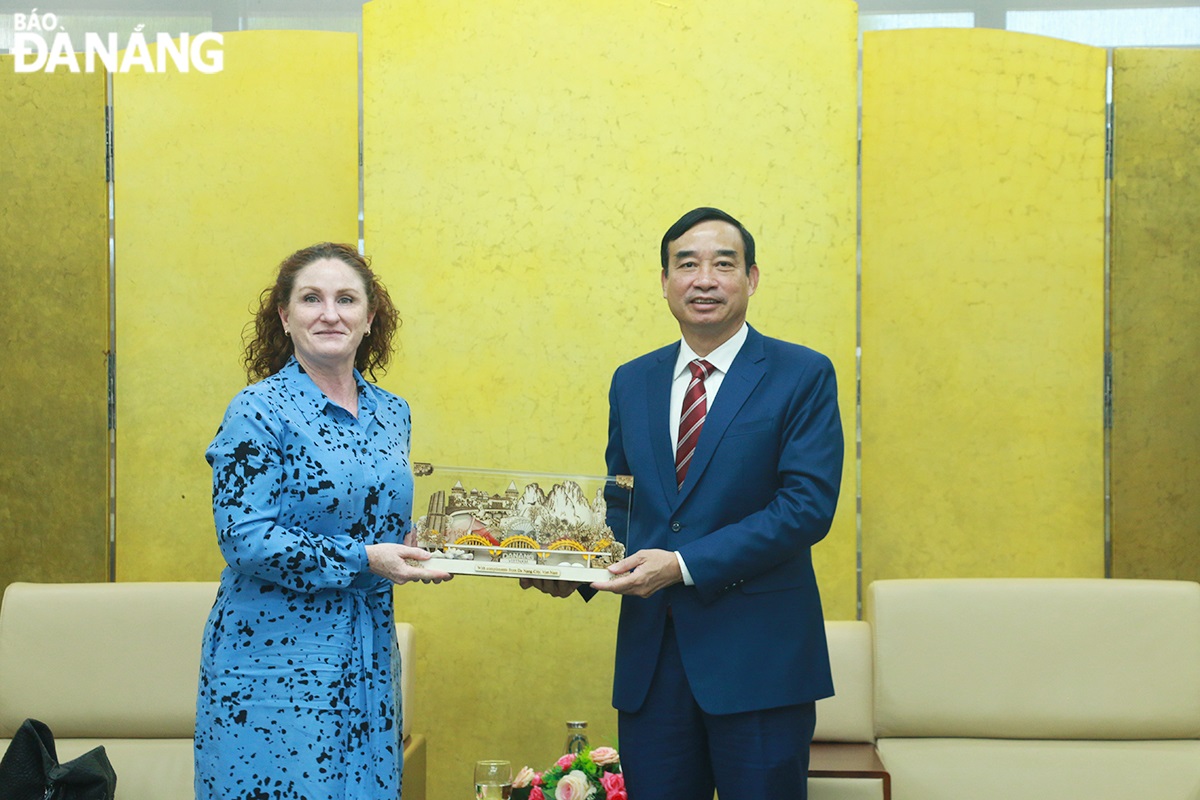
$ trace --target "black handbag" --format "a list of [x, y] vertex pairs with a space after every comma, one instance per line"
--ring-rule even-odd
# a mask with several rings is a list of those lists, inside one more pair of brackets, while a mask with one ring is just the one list
[[116, 775], [102, 745], [64, 764], [59, 764], [53, 734], [45, 723], [32, 719], [26, 719], [16, 733], [0, 762], [0, 800], [114, 800]]

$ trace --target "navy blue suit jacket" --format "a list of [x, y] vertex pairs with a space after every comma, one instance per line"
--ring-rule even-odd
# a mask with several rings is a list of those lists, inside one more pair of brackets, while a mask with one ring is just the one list
[[844, 449], [833, 366], [826, 357], [808, 348], [765, 337], [750, 327], [748, 337], [731, 366], [708, 413], [684, 485], [677, 491], [669, 419], [672, 376], [679, 349], [678, 343], [647, 354], [616, 369], [611, 385], [609, 439], [606, 456], [609, 475], [634, 475], [634, 493], [626, 531], [621, 508], [611, 508], [610, 523], [630, 554], [648, 548], [680, 551], [696, 585], [675, 584], [647, 598], [623, 596], [617, 640], [613, 703], [621, 711], [636, 711], [644, 702], [655, 666], [670, 605], [685, 671], [697, 702], [707, 713], [728, 714], [810, 702], [833, 694], [820, 600], [809, 549], [828, 533], [838, 500]]

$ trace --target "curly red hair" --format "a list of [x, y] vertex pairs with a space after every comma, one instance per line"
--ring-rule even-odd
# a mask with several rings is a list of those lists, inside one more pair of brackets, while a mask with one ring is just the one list
[[350, 245], [324, 242], [300, 250], [285, 258], [279, 266], [275, 282], [260, 293], [259, 308], [244, 334], [245, 348], [243, 359], [248, 379], [251, 383], [279, 372], [294, 353], [294, 343], [285, 333], [278, 309], [286, 308], [298, 273], [306, 266], [322, 259], [338, 260], [350, 267], [364, 280], [369, 310], [375, 314], [368, 337], [364, 337], [355, 355], [355, 368], [375, 381], [377, 372], [384, 373], [393, 351], [392, 339], [400, 324], [399, 315], [387, 291], [370, 267], [370, 261]]

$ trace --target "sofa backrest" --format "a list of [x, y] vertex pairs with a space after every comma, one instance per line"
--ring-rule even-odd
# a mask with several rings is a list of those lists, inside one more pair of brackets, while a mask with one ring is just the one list
[[[140, 739], [193, 737], [201, 641], [204, 625], [216, 595], [216, 582], [122, 583], [43, 584], [13, 583], [6, 589], [0, 611], [0, 739], [8, 739], [25, 718], [36, 718], [48, 723], [57, 738]], [[397, 627], [402, 663], [402, 691], [405, 702], [411, 697], [413, 626], [401, 622]], [[408, 734], [410, 713], [405, 712], [404, 735]]]
[[59, 738], [113, 737], [118, 738], [190, 738], [193, 732], [201, 634], [216, 593], [216, 583], [110, 583], [52, 584], [13, 583], [6, 589], [0, 613], [0, 736], [9, 737], [27, 716], [45, 721]]
[[877, 737], [970, 737], [1000, 739], [1153, 740], [1200, 739], [1200, 585], [1189, 582], [1089, 579], [933, 579], [876, 581], [867, 588], [866, 611], [874, 639], [875, 723]]
[[870, 743], [874, 741], [874, 727], [872, 695], [873, 687], [870, 625], [862, 621], [826, 621], [825, 626], [836, 695], [816, 702], [817, 717], [814, 741], [835, 742]]
[[413, 690], [416, 665], [414, 646], [415, 628], [411, 623], [398, 622], [396, 625], [398, 650], [401, 662], [401, 678], [400, 682], [402, 723], [401, 734], [403, 739], [410, 734], [413, 716], [413, 702], [415, 695]]

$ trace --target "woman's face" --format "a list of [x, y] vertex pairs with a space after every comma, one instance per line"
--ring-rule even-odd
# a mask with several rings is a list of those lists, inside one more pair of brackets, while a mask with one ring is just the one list
[[292, 292], [286, 307], [279, 309], [280, 319], [293, 340], [297, 358], [304, 366], [318, 366], [324, 369], [352, 369], [356, 352], [374, 317], [374, 313], [369, 310], [366, 287], [362, 278], [353, 268], [337, 259], [326, 258], [312, 262], [297, 273]]

